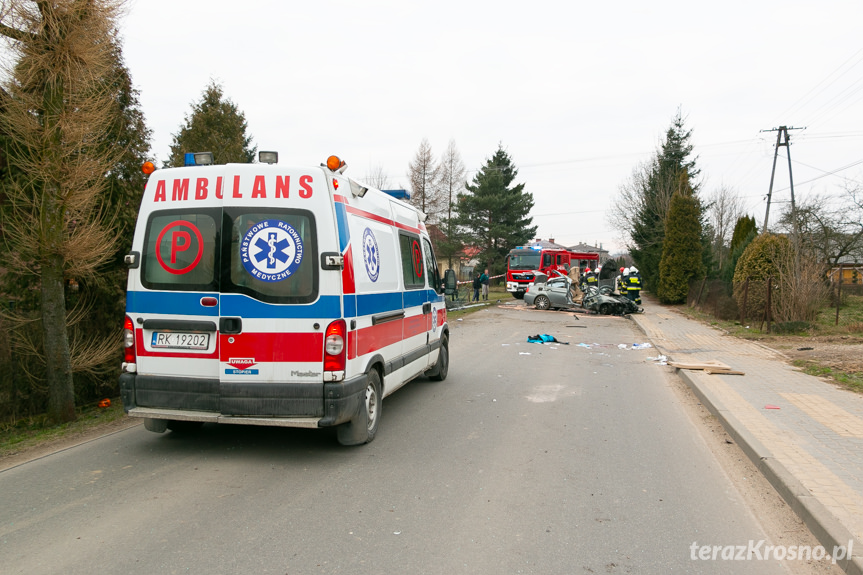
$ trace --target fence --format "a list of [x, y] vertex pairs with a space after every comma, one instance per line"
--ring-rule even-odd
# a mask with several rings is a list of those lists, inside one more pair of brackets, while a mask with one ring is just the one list
[[863, 333], [863, 283], [825, 282], [794, 285], [783, 285], [774, 277], [767, 280], [747, 280], [735, 288], [731, 283], [715, 279], [707, 279], [691, 282], [688, 297], [688, 305], [722, 320], [738, 322], [755, 330], [767, 332], [820, 333]]

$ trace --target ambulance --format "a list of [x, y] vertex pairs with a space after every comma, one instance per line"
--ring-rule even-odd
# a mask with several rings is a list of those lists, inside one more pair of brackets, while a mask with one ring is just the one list
[[349, 446], [373, 441], [381, 418], [382, 400], [414, 378], [424, 375], [444, 381], [449, 369], [449, 332], [442, 283], [422, 212], [404, 202], [344, 176], [346, 164], [334, 155], [318, 168], [282, 167], [275, 152], [260, 152], [259, 163], [214, 165], [211, 153], [187, 155], [187, 167], [156, 170], [149, 162], [143, 170], [149, 174], [127, 263], [129, 269], [124, 337], [125, 350], [120, 383], [123, 405], [129, 416], [143, 418], [148, 431], [189, 431], [207, 423], [316, 428], [335, 427], [339, 442]]

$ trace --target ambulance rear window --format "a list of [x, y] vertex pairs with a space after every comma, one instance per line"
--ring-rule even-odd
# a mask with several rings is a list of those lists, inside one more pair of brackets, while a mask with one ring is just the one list
[[219, 210], [167, 210], [152, 213], [147, 224], [141, 276], [142, 282], [147, 289], [194, 291], [213, 291], [218, 289], [216, 269], [218, 258], [217, 248], [221, 215]]
[[310, 212], [303, 210], [273, 209], [265, 211], [253, 211], [241, 208], [225, 209], [225, 225], [231, 227], [222, 250], [230, 269], [229, 281], [222, 285], [222, 292], [243, 293], [268, 303], [308, 303], [317, 299], [318, 281], [317, 251], [314, 216]]

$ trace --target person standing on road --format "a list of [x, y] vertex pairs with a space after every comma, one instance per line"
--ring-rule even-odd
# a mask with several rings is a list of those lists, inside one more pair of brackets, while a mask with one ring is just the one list
[[485, 269], [483, 273], [480, 277], [480, 281], [482, 288], [482, 296], [483, 300], [488, 300], [489, 290], [489, 280], [488, 269]]
[[641, 277], [636, 267], [632, 266], [629, 270], [629, 276], [627, 284], [627, 295], [632, 301], [638, 305], [642, 303], [640, 296], [640, 291], [642, 288], [642, 284]]
[[475, 277], [473, 281], [473, 286], [474, 292], [472, 301], [479, 301], [479, 295], [481, 287], [480, 277], [480, 273], [476, 271]]
[[616, 286], [619, 294], [623, 295], [625, 292], [625, 288], [623, 282], [623, 274], [625, 269], [626, 268], [622, 267], [619, 269], [619, 273], [616, 279]]

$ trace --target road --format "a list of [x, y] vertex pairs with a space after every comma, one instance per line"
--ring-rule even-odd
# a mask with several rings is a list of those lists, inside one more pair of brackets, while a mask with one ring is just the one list
[[[340, 447], [331, 431], [211, 426], [194, 435], [153, 434], [138, 426], [0, 473], [0, 574], [178, 573], [371, 574], [638, 573], [786, 573], [784, 566], [773, 561], [692, 561], [691, 545], [742, 545], [769, 538], [671, 390], [668, 371], [645, 361], [652, 350], [620, 350], [618, 344], [645, 341], [630, 320], [607, 317], [573, 318], [571, 314], [492, 308], [452, 323], [451, 368], [446, 382], [415, 381], [384, 400], [381, 427], [373, 444], [356, 448]], [[536, 345], [525, 342], [528, 335], [548, 332], [571, 345]]]

